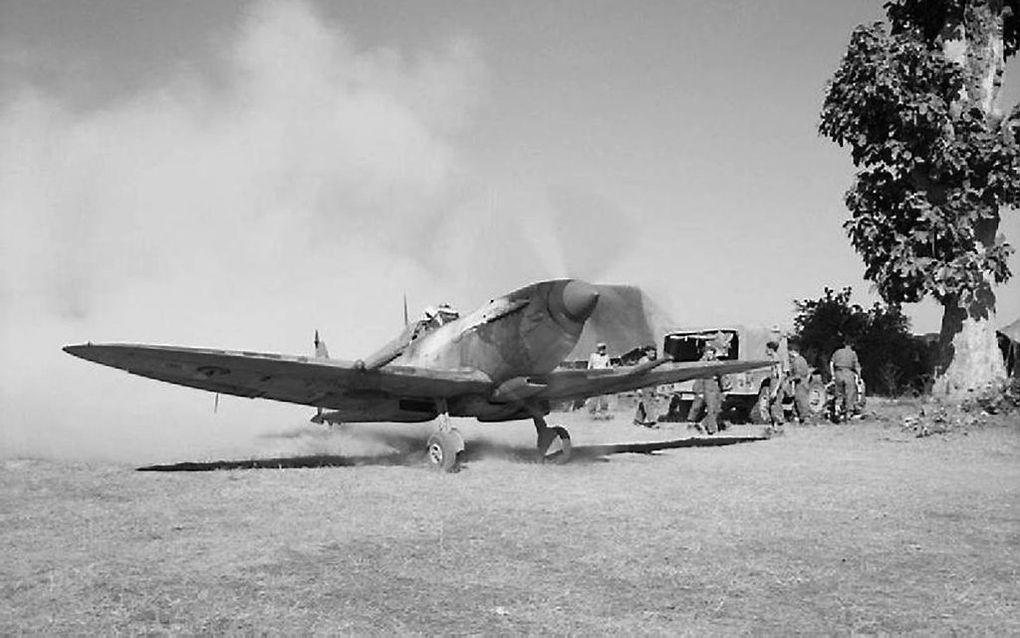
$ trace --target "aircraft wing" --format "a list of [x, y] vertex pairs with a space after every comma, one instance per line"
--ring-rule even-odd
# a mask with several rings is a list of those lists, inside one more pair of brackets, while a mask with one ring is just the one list
[[362, 363], [302, 356], [137, 344], [89, 344], [66, 346], [65, 351], [75, 356], [153, 379], [219, 393], [252, 398], [263, 398], [299, 404], [338, 409], [351, 397], [413, 397], [427, 399], [448, 397], [468, 393], [486, 393], [491, 391], [492, 383], [488, 376], [475, 369], [438, 371], [407, 366], [389, 366], [379, 369], [366, 369]]
[[639, 389], [645, 387], [676, 383], [692, 379], [737, 373], [770, 366], [770, 361], [705, 361], [674, 363], [667, 360], [658, 360], [637, 366], [596, 370], [557, 370], [531, 381], [545, 386], [536, 395], [541, 398], [558, 401], [578, 399]]

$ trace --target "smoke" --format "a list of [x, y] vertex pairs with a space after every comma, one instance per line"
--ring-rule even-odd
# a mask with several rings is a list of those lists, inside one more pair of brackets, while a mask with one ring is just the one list
[[486, 69], [478, 49], [469, 39], [453, 38], [429, 50], [410, 53], [387, 48], [359, 49], [338, 24], [328, 22], [301, 2], [266, 2], [253, 5], [210, 65], [190, 64], [163, 82], [92, 109], [75, 108], [73, 99], [37, 89], [27, 82], [5, 91], [0, 116], [0, 337], [5, 363], [0, 374], [0, 412], [4, 454], [151, 458], [237, 444], [248, 432], [302, 420], [295, 408], [226, 398], [213, 416], [212, 396], [141, 380], [73, 359], [58, 350], [63, 344], [86, 340], [146, 341], [290, 351], [306, 351], [312, 328], [326, 322], [333, 350], [358, 355], [397, 328], [401, 284], [420, 285], [452, 267], [449, 251], [436, 237], [475, 206], [470, 175], [457, 143], [470, 129], [473, 110], [484, 99]]
[[[402, 326], [401, 299], [406, 292], [412, 309], [444, 301], [467, 307], [530, 281], [556, 276], [602, 278], [627, 250], [627, 238], [618, 232], [620, 208], [574, 183], [536, 192], [533, 185], [501, 182], [498, 188], [474, 171], [467, 141], [488, 93], [488, 71], [479, 44], [456, 36], [419, 51], [360, 46], [338, 25], [297, 0], [250, 4], [234, 30], [225, 31], [213, 58], [182, 60], [171, 74], [105, 101], [44, 89], [13, 72], [0, 93], [0, 344], [0, 454], [102, 458], [140, 462], [259, 453], [267, 448], [258, 433], [303, 427], [311, 409], [228, 397], [215, 398], [207, 393], [155, 383], [68, 357], [59, 347], [88, 340], [175, 344], [296, 353], [309, 351], [313, 329], [320, 329], [335, 357], [364, 357]], [[109, 84], [84, 77], [74, 87]]]

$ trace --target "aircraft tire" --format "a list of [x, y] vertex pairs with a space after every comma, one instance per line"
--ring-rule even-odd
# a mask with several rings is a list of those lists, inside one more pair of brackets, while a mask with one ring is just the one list
[[[543, 462], [558, 464], [563, 464], [569, 461], [572, 451], [571, 439], [568, 431], [563, 426], [553, 426], [548, 428], [549, 443], [541, 452]], [[552, 443], [557, 437], [560, 441], [560, 449], [552, 455], [547, 455], [548, 449]]]
[[426, 451], [426, 459], [430, 467], [441, 472], [452, 472], [456, 470], [458, 465], [457, 455], [463, 448], [463, 440], [457, 433], [440, 431], [432, 434], [428, 439]]

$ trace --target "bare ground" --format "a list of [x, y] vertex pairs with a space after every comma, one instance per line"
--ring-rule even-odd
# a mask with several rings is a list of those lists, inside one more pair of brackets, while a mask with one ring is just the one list
[[[845, 426], [794, 428], [772, 440], [721, 447], [669, 449], [651, 454], [584, 454], [565, 466], [540, 466], [531, 461], [531, 426], [465, 426], [469, 440], [489, 437], [458, 475], [437, 475], [420, 467], [418, 430], [385, 429], [373, 448], [357, 441], [357, 434], [309, 435], [316, 443], [299, 451], [359, 459], [355, 467], [137, 473], [133, 467], [11, 459], [0, 467], [0, 634], [166, 633], [557, 634], [915, 633], [1020, 634], [1020, 428], [1006, 423], [962, 433], [917, 438], [901, 430], [893, 418]], [[630, 426], [627, 417], [588, 426], [585, 415], [566, 415], [577, 445], [674, 439], [688, 435], [682, 424], [651, 432]]]

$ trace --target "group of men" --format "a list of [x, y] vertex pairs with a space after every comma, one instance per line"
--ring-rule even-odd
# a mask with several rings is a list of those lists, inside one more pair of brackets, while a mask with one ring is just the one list
[[[765, 398], [768, 406], [767, 415], [773, 429], [781, 429], [786, 421], [784, 404], [792, 401], [794, 421], [801, 424], [814, 424], [815, 416], [810, 404], [810, 389], [812, 370], [796, 342], [786, 340], [777, 326], [772, 329], [772, 337], [766, 344], [766, 355], [772, 364]], [[851, 418], [855, 412], [857, 404], [857, 379], [861, 373], [860, 362], [851, 342], [843, 339], [843, 345], [832, 354], [829, 366], [834, 385], [836, 405], [833, 421], [838, 422]], [[730, 389], [728, 379], [720, 374], [710, 378], [694, 380], [695, 398], [688, 412], [687, 419], [699, 431], [709, 434], [718, 432], [725, 393]], [[634, 419], [635, 425], [650, 426], [657, 425], [643, 395], [640, 391]], [[605, 343], [598, 343], [587, 364], [590, 369], [607, 368], [611, 366]], [[712, 361], [727, 351], [727, 344], [718, 340], [706, 340], [701, 360]], [[608, 418], [609, 406], [607, 397], [595, 397], [589, 401], [589, 411], [597, 418]], [[642, 359], [656, 357], [653, 347]], [[654, 389], [647, 389], [650, 395]]]
[[[639, 397], [634, 420], [634, 424], [653, 427], [657, 424], [646, 402], [646, 398], [650, 398], [655, 389], [648, 388], [646, 397], [644, 391], [638, 390]], [[600, 419], [609, 419], [613, 416], [609, 406], [608, 396], [600, 395], [588, 399], [588, 409], [593, 418]], [[612, 367], [612, 363], [607, 351], [606, 343], [598, 342], [595, 351], [589, 357], [587, 369], [604, 369]], [[641, 355], [636, 362], [639, 365], [657, 358], [657, 352], [654, 346], [647, 346], [642, 349]]]
[[768, 413], [773, 427], [782, 427], [785, 423], [784, 404], [788, 399], [792, 399], [794, 410], [793, 418], [797, 423], [806, 424], [813, 422], [814, 417], [810, 407], [809, 387], [810, 383], [811, 369], [806, 360], [800, 352], [799, 346], [796, 342], [786, 344], [786, 353], [781, 351], [782, 340], [771, 340], [766, 345], [766, 355], [771, 362], [768, 404]]
[[[796, 342], [787, 342], [778, 326], [772, 329], [772, 338], [766, 344], [766, 357], [771, 362], [770, 377], [766, 392], [768, 420], [773, 428], [780, 429], [786, 424], [785, 404], [792, 401], [794, 422], [801, 424], [813, 424], [817, 418], [810, 405], [810, 389], [812, 370]], [[851, 341], [843, 338], [842, 346], [833, 353], [829, 366], [834, 385], [835, 401], [833, 421], [838, 423], [851, 418], [857, 411], [857, 381], [862, 371], [859, 359]], [[699, 429], [711, 435], [718, 431], [723, 395], [729, 389], [725, 377], [716, 376], [710, 379], [699, 379], [695, 384], [696, 397], [688, 415], [688, 419]], [[707, 342], [702, 360], [716, 360], [721, 349], [717, 343]]]

